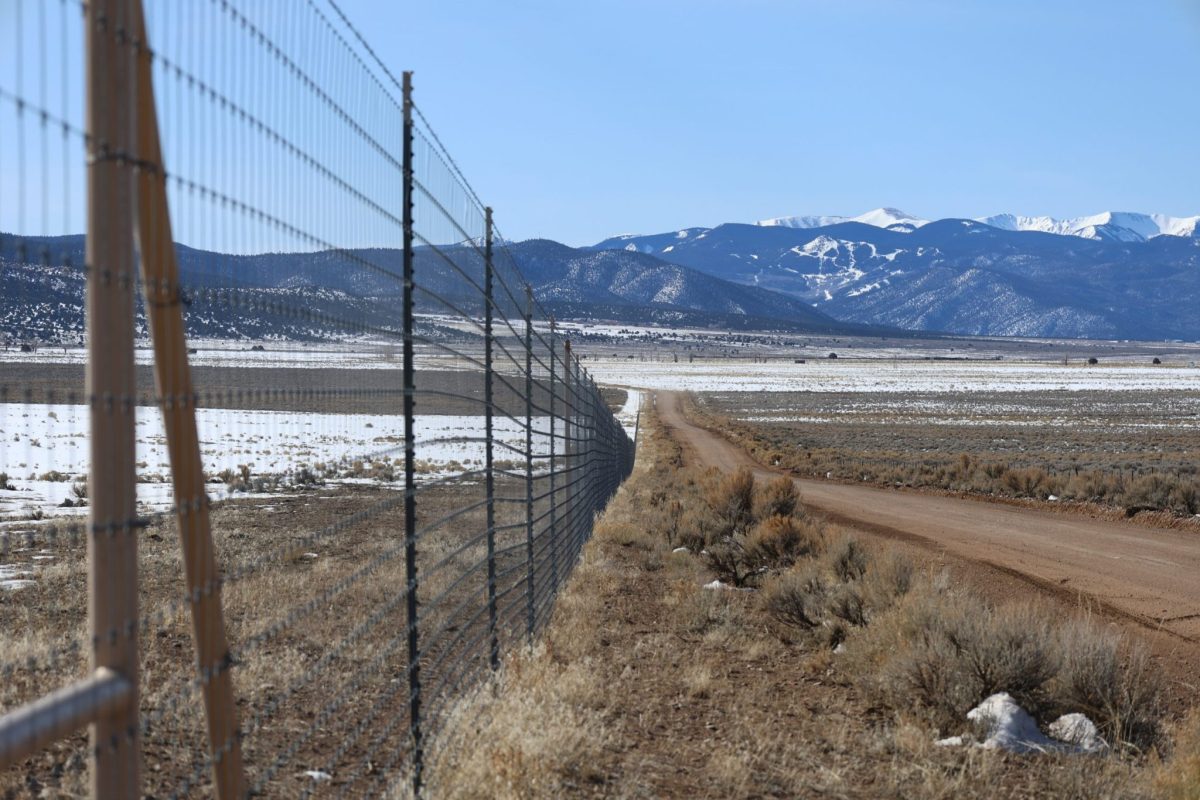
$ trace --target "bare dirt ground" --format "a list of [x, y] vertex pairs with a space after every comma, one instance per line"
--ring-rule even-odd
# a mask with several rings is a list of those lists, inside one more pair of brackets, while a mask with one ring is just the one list
[[[925, 562], [952, 563], [957, 574], [994, 599], [1038, 594], [1065, 603], [1092, 608], [1146, 641], [1176, 684], [1174, 693], [1182, 700], [1197, 690], [1195, 671], [1200, 659], [1200, 537], [1187, 532], [1153, 529], [1126, 523], [1083, 518], [1011, 506], [868, 487], [797, 479], [805, 504], [820, 510], [832, 521], [866, 534], [898, 541]], [[660, 392], [654, 398], [661, 420], [685, 446], [692, 462], [728, 470], [747, 464], [759, 475], [770, 476], [776, 472], [753, 461], [749, 455], [723, 438], [690, 422], [683, 413], [680, 393]]]

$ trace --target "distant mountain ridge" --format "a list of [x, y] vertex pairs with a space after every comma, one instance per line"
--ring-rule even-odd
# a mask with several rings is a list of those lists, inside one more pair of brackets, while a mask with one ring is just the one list
[[[1094, 215], [1061, 219], [1048, 216], [1025, 216], [1006, 213], [972, 219], [1008, 231], [1032, 231], [1099, 240], [1143, 241], [1163, 235], [1189, 237], [1200, 234], [1200, 216], [1176, 217], [1160, 214], [1106, 211]], [[853, 222], [880, 228], [909, 232], [928, 224], [931, 220], [920, 218], [896, 208], [883, 207], [852, 217], [832, 215], [805, 215], [780, 217], [754, 222], [756, 226], [812, 229]], [[626, 234], [607, 239], [593, 247], [606, 250], [619, 244], [645, 240], [669, 234], [640, 235]], [[694, 236], [711, 229], [705, 228], [688, 228], [675, 233], [683, 239], [685, 234]]]
[[882, 228], [890, 228], [894, 226], [902, 226], [913, 229], [928, 223], [929, 220], [918, 218], [894, 208], [886, 207], [873, 210], [855, 217], [831, 216], [798, 216], [782, 217], [759, 221], [756, 225], [768, 227], [777, 226], [795, 228], [814, 228], [849, 222], [856, 222]]
[[[745, 330], [768, 329], [824, 333], [866, 332], [866, 326], [839, 322], [804, 301], [761, 288], [732, 283], [709, 274], [640, 253], [575, 249], [546, 239], [507, 244], [522, 275], [513, 275], [508, 261], [498, 260], [498, 304], [515, 320], [523, 314], [499, 287], [523, 297], [523, 281], [528, 281], [541, 305], [564, 320], [600, 319], [635, 324], [655, 323]], [[223, 254], [177, 245], [190, 335], [218, 338], [318, 339], [345, 320], [345, 330], [395, 332], [403, 262], [401, 250], [380, 248], [296, 253]], [[78, 341], [83, 331], [83, 236], [18, 238], [0, 233], [0, 341]], [[414, 249], [414, 271], [422, 291], [416, 293], [417, 311], [433, 314], [454, 313], [449, 306], [482, 317], [483, 262], [476, 247], [465, 244]]]
[[976, 220], [997, 228], [1016, 231], [1037, 231], [1092, 239], [1134, 242], [1143, 241], [1160, 236], [1195, 237], [1200, 220], [1200, 216], [1180, 218], [1159, 214], [1146, 214], [1130, 212], [1104, 212], [1095, 215], [1065, 219], [1057, 219], [1047, 216], [1031, 217], [1002, 214]]
[[[1200, 216], [1176, 217], [1160, 214], [1106, 211], [1093, 215], [1061, 219], [1048, 216], [1025, 216], [1005, 213], [984, 217], [977, 217], [973, 220], [1009, 231], [1033, 231], [1101, 240], [1132, 241], [1143, 241], [1163, 235], [1188, 237], [1197, 235], [1200, 224]], [[759, 221], [756, 225], [801, 228], [815, 228], [848, 222], [858, 222], [882, 228], [910, 231], [928, 224], [930, 220], [917, 217], [895, 208], [886, 207], [873, 210], [855, 217], [831, 216], [801, 216], [783, 217]]]
[[1163, 217], [1150, 223], [1175, 232], [1155, 235], [1140, 216], [1103, 215], [1074, 221], [1079, 234], [1041, 231], [1029, 220], [999, 220], [1008, 226], [963, 219], [923, 221], [892, 209], [862, 216], [875, 222], [845, 221], [805, 228], [806, 218], [791, 218], [788, 224], [729, 224], [642, 236], [613, 237], [594, 246], [650, 254], [731, 281], [792, 295], [843, 321], [902, 328], [966, 334], [1200, 340], [1200, 240], [1189, 220]]

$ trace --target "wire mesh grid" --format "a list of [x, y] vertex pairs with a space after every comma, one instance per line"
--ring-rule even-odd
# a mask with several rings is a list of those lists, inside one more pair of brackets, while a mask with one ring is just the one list
[[[538, 632], [598, 513], [631, 466], [632, 445], [528, 286], [482, 203], [419, 108], [333, 1], [284, 4], [199, 0], [146, 0], [142, 28], [133, 2], [2, 0], [10, 47], [0, 48], [0, 282], [0, 714], [89, 676], [103, 647], [133, 641], [138, 655], [136, 723], [99, 744], [78, 730], [0, 772], [0, 789], [13, 796], [86, 791], [88, 770], [120, 748], [136, 748], [141, 791], [160, 798], [213, 792], [214, 766], [244, 760], [244, 795], [359, 797], [419, 785], [422, 758], [461, 692]], [[90, 548], [103, 553], [89, 490], [116, 463], [90, 449], [97, 399], [84, 377], [97, 352], [83, 309], [89, 281], [113, 276], [129, 302], [133, 341], [127, 402], [114, 405], [134, 439], [136, 512], [109, 521], [108, 536], [137, 544], [136, 611], [100, 630], [88, 622]], [[153, 93], [136, 95], [137, 139], [124, 149], [99, 137], [83, 111], [88, 26], [104, 27], [99, 41], [151, 78]], [[89, 163], [110, 162], [135, 186], [137, 262], [98, 264], [81, 232], [97, 212], [86, 205]], [[202, 482], [181, 484], [176, 422], [194, 411]], [[159, 306], [182, 308], [188, 358], [165, 357]], [[213, 726], [210, 688], [231, 678], [239, 726]], [[187, 560], [194, 522], [209, 516], [218, 567]], [[149, 265], [175, 262], [178, 278], [150, 278]], [[196, 641], [227, 636], [228, 647], [198, 655]], [[120, 7], [111, 19], [96, 19], [99, 5]], [[147, 118], [157, 121], [156, 138], [144, 136]], [[166, 203], [147, 202], [158, 185]]]

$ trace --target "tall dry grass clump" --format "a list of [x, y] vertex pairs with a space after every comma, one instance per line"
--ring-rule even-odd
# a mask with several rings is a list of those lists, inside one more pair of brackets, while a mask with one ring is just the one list
[[[596, 769], [611, 738], [597, 707], [600, 690], [586, 661], [564, 664], [547, 656], [542, 647], [529, 652], [512, 653], [498, 677], [457, 704], [446, 723], [447, 733], [430, 752], [426, 796], [461, 800], [560, 796], [577, 786], [597, 781]], [[409, 796], [408, 786], [396, 786], [397, 797]]]
[[1174, 751], [1170, 760], [1159, 764], [1154, 779], [1154, 785], [1159, 795], [1166, 800], [1200, 800], [1200, 709], [1194, 709], [1191, 713], [1178, 727], [1174, 740]]

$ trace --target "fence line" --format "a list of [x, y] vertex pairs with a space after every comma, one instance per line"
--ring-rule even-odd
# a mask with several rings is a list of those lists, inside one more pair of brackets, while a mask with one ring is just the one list
[[599, 513], [632, 467], [633, 443], [609, 408], [621, 400], [596, 386], [522, 274], [493, 218], [413, 98], [412, 73], [395, 78], [333, 0], [279, 6], [215, 0], [136, 0], [12, 0], [14, 29], [0, 68], [0, 372], [0, 791], [87, 791], [93, 796], [371, 796], [405, 787], [420, 796], [424, 764], [463, 689], [499, 667], [507, 651], [533, 642]]

